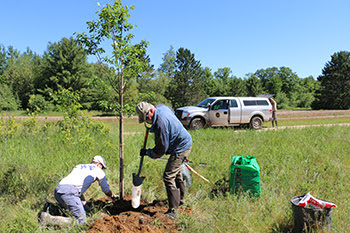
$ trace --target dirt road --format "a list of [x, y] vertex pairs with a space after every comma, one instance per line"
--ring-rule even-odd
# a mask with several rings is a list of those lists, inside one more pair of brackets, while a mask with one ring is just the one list
[[[350, 118], [350, 110], [281, 110], [277, 111], [277, 116], [279, 121], [296, 120], [319, 119], [321, 119]], [[55, 121], [64, 119], [62, 118], [64, 117], [54, 116], [38, 116], [37, 119], [40, 120]], [[118, 120], [118, 117], [114, 116], [92, 116], [93, 119], [100, 120]], [[15, 116], [15, 119], [22, 120], [29, 118], [28, 116]], [[136, 117], [132, 117], [132, 119], [136, 119]], [[5, 118], [7, 118], [6, 115]]]

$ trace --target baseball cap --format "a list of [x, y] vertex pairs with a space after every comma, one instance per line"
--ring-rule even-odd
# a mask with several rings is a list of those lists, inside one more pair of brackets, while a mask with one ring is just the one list
[[105, 159], [101, 156], [99, 155], [97, 155], [93, 157], [92, 162], [100, 162], [102, 164], [103, 168], [107, 169], [106, 162], [105, 164]]
[[146, 117], [146, 113], [152, 108], [153, 108], [155, 107], [151, 104], [146, 102], [141, 102], [136, 106], [136, 110], [135, 108], [137, 114], [139, 118], [139, 123], [141, 123], [145, 121]]

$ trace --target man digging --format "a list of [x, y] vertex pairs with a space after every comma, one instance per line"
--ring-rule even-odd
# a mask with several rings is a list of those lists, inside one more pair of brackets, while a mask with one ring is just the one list
[[141, 149], [140, 156], [147, 155], [153, 159], [159, 158], [165, 154], [170, 154], [163, 176], [163, 180], [166, 189], [169, 205], [167, 212], [165, 213], [169, 218], [174, 219], [179, 206], [184, 204], [184, 198], [186, 187], [182, 177], [182, 167], [186, 159], [190, 154], [192, 146], [192, 140], [191, 136], [183, 126], [176, 116], [171, 108], [162, 104], [155, 107], [153, 105], [146, 102], [141, 102], [136, 107], [136, 112], [139, 118], [139, 123], [146, 122], [152, 125], [150, 129], [150, 132], [155, 134], [155, 147], [151, 149]]

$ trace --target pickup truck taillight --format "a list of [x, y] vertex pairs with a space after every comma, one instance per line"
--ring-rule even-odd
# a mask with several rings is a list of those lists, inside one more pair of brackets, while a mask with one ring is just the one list
[[272, 115], [273, 110], [271, 109], [269, 110]]

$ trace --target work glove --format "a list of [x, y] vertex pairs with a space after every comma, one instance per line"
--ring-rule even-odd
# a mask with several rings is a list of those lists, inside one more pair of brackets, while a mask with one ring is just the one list
[[143, 148], [140, 150], [140, 156], [144, 156], [149, 154], [147, 154], [147, 149]]

